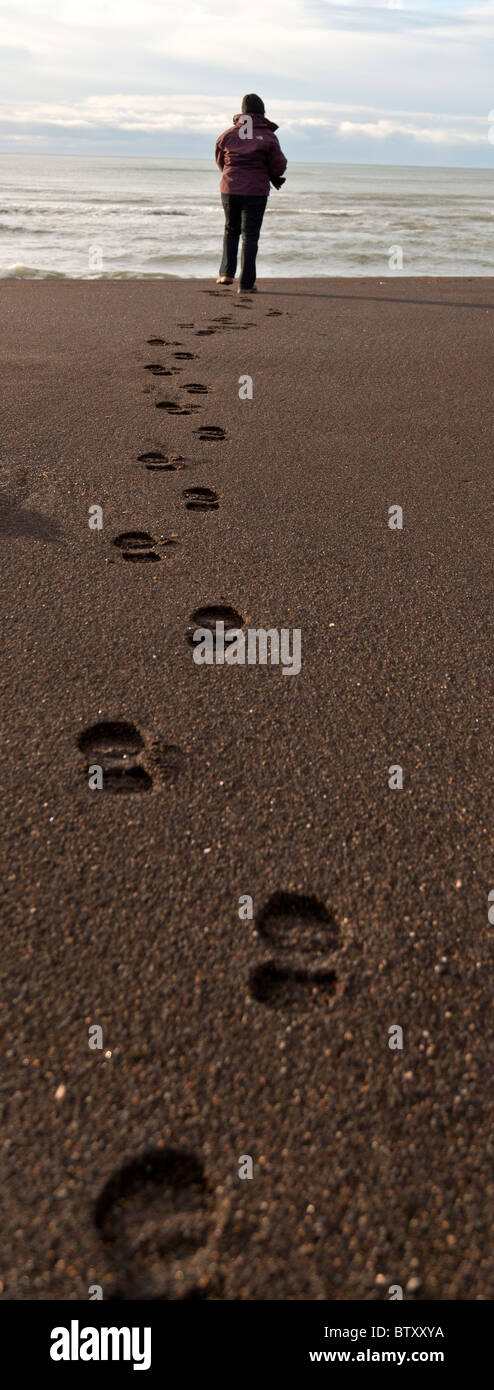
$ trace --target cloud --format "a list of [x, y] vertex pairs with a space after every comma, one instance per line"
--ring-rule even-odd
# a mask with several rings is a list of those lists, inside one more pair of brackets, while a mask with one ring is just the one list
[[[344, 136], [363, 135], [379, 141], [388, 140], [397, 135], [404, 136], [425, 145], [440, 145], [456, 147], [463, 145], [468, 146], [485, 146], [487, 135], [487, 121], [481, 118], [466, 118], [460, 123], [457, 118], [446, 116], [441, 117], [431, 116], [427, 117], [422, 113], [412, 116], [410, 112], [405, 120], [392, 113], [390, 117], [369, 121], [342, 120], [339, 124], [339, 131]], [[436, 123], [432, 125], [426, 124], [428, 119]], [[440, 125], [441, 120], [446, 124]]]
[[383, 119], [376, 122], [342, 122], [339, 128], [342, 135], [352, 135], [361, 134], [376, 139], [385, 140], [397, 135], [405, 135], [426, 144], [439, 144], [456, 146], [463, 144], [485, 145], [485, 135], [475, 134], [457, 130], [453, 131], [428, 128], [424, 127], [415, 127], [410, 124], [398, 124]]
[[144, 149], [147, 136], [154, 154], [156, 139], [163, 135], [167, 154], [180, 136], [182, 151], [201, 152], [199, 144], [230, 124], [244, 90], [260, 90], [274, 119], [280, 120], [292, 141], [315, 142], [322, 158], [369, 150], [369, 143], [383, 150], [398, 139], [417, 150], [458, 149], [468, 157], [484, 146], [489, 164], [492, 151], [487, 142], [487, 114], [494, 104], [489, 38], [494, 37], [494, 0], [317, 0], [250, 0], [247, 7], [228, 0], [145, 0], [83, 0], [18, 0], [0, 4], [0, 56], [4, 73], [0, 103], [3, 147], [9, 147], [17, 133], [25, 144], [30, 133], [48, 141], [50, 149], [67, 148], [71, 138], [121, 148], [124, 135]]
[[[167, 96], [103, 95], [79, 103], [63, 104], [36, 102], [19, 104], [0, 102], [0, 122], [6, 125], [38, 125], [88, 130], [105, 128], [125, 131], [174, 132], [180, 131], [214, 136], [220, 128], [231, 124], [235, 98], [216, 100], [208, 95]], [[276, 103], [276, 115], [285, 132], [309, 129], [332, 130], [344, 136], [361, 133], [382, 141], [400, 133], [428, 143], [461, 144], [485, 144], [487, 136], [487, 117], [458, 117], [454, 115], [399, 111], [389, 111], [383, 114], [374, 107], [356, 107], [337, 103], [281, 100]]]
[[[36, 3], [0, 3], [0, 29], [2, 46], [22, 48], [38, 59], [40, 75], [65, 68], [69, 79], [74, 67], [90, 78], [92, 64], [104, 57], [109, 68], [117, 75], [124, 56], [161, 58], [168, 65], [180, 63], [227, 72], [248, 65], [261, 72], [282, 73], [284, 64], [289, 63], [288, 75], [297, 75], [309, 56], [313, 72], [322, 74], [334, 51], [351, 38], [357, 44], [374, 39], [379, 50], [385, 51], [390, 43], [402, 46], [403, 40], [420, 38], [424, 41], [469, 42], [488, 32], [494, 35], [494, 6], [491, 0], [472, 6], [465, 0], [359, 0], [268, 0], [248, 0], [248, 6], [232, 4], [232, 0], [186, 0], [181, 6], [170, 0], [105, 0], [103, 6], [99, 0], [57, 0], [40, 0]], [[218, 43], [221, 34], [227, 35], [227, 42]]]

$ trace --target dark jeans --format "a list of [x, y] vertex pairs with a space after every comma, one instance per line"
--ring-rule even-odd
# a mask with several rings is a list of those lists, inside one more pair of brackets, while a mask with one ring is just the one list
[[220, 194], [225, 213], [225, 228], [222, 259], [219, 275], [234, 278], [236, 273], [239, 239], [242, 234], [242, 245], [240, 279], [241, 288], [250, 289], [254, 286], [256, 275], [256, 257], [260, 232], [268, 196]]

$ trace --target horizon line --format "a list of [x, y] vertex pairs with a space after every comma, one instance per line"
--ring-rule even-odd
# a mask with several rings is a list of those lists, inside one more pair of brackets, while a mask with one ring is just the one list
[[[178, 159], [189, 160], [214, 165], [214, 157], [185, 154], [144, 154], [138, 151], [134, 154], [109, 151], [105, 153], [98, 151], [82, 152], [78, 151], [32, 150], [4, 150], [0, 149], [0, 157], [18, 157], [58, 158], [131, 159], [138, 158], [142, 160]], [[431, 164], [352, 160], [323, 160], [319, 159], [307, 160], [293, 159], [289, 161], [290, 167], [316, 164], [337, 167], [388, 168], [411, 169], [442, 169], [450, 171], [456, 169], [463, 172], [494, 172], [493, 166]]]

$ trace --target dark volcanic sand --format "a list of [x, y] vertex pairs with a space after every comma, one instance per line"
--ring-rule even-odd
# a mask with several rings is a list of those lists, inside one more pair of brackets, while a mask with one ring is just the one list
[[[250, 305], [208, 283], [4, 283], [1, 289], [2, 419], [0, 453], [3, 666], [1, 940], [3, 1271], [5, 1298], [87, 1299], [89, 1284], [101, 1283], [105, 1295], [255, 1299], [383, 1299], [397, 1282], [409, 1298], [470, 1300], [494, 1297], [492, 934], [487, 893], [494, 887], [492, 722], [492, 367], [494, 284], [488, 280], [268, 280]], [[232, 605], [251, 627], [302, 628], [302, 671], [290, 678], [275, 666], [196, 667], [185, 633], [196, 607]], [[133, 723], [144, 742], [134, 794], [89, 791], [80, 735], [102, 719]], [[278, 892], [314, 895], [328, 910], [311, 922], [278, 915], [255, 919]], [[131, 531], [148, 532], [159, 561], [127, 564], [113, 538]], [[156, 449], [192, 459], [188, 470], [148, 471], [137, 456]], [[186, 510], [182, 492], [188, 487], [210, 487], [220, 498], [216, 511]], [[200, 407], [187, 416], [154, 409], [155, 399]], [[112, 1056], [88, 1048], [88, 1027], [97, 1024]], [[227, 439], [201, 443], [196, 432], [203, 424], [222, 427]], [[254, 401], [239, 401], [239, 376], [253, 375]], [[88, 507], [103, 506], [103, 533], [88, 529]], [[240, 1154], [254, 1159], [253, 1181], [237, 1178]], [[387, 787], [391, 764], [403, 765], [404, 790]], [[403, 506], [404, 530], [388, 529], [388, 508]], [[404, 1050], [389, 1050], [388, 1029], [403, 1027]], [[242, 894], [253, 897], [254, 921], [238, 918]], [[162, 379], [143, 369], [152, 362], [181, 369]], [[137, 1165], [147, 1151], [157, 1151], [147, 1172]], [[206, 385], [209, 393], [187, 393], [186, 384]], [[153, 335], [176, 345], [150, 346]]]

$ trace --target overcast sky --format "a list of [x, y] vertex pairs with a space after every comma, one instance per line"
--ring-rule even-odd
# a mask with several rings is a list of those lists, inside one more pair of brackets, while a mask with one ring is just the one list
[[290, 159], [493, 167], [494, 145], [488, 138], [488, 115], [494, 108], [494, 0], [297, 0], [32, 0], [0, 2], [0, 151], [103, 153], [167, 156], [209, 156], [216, 135], [230, 123], [246, 90], [261, 93], [269, 116], [280, 124], [281, 144]]

